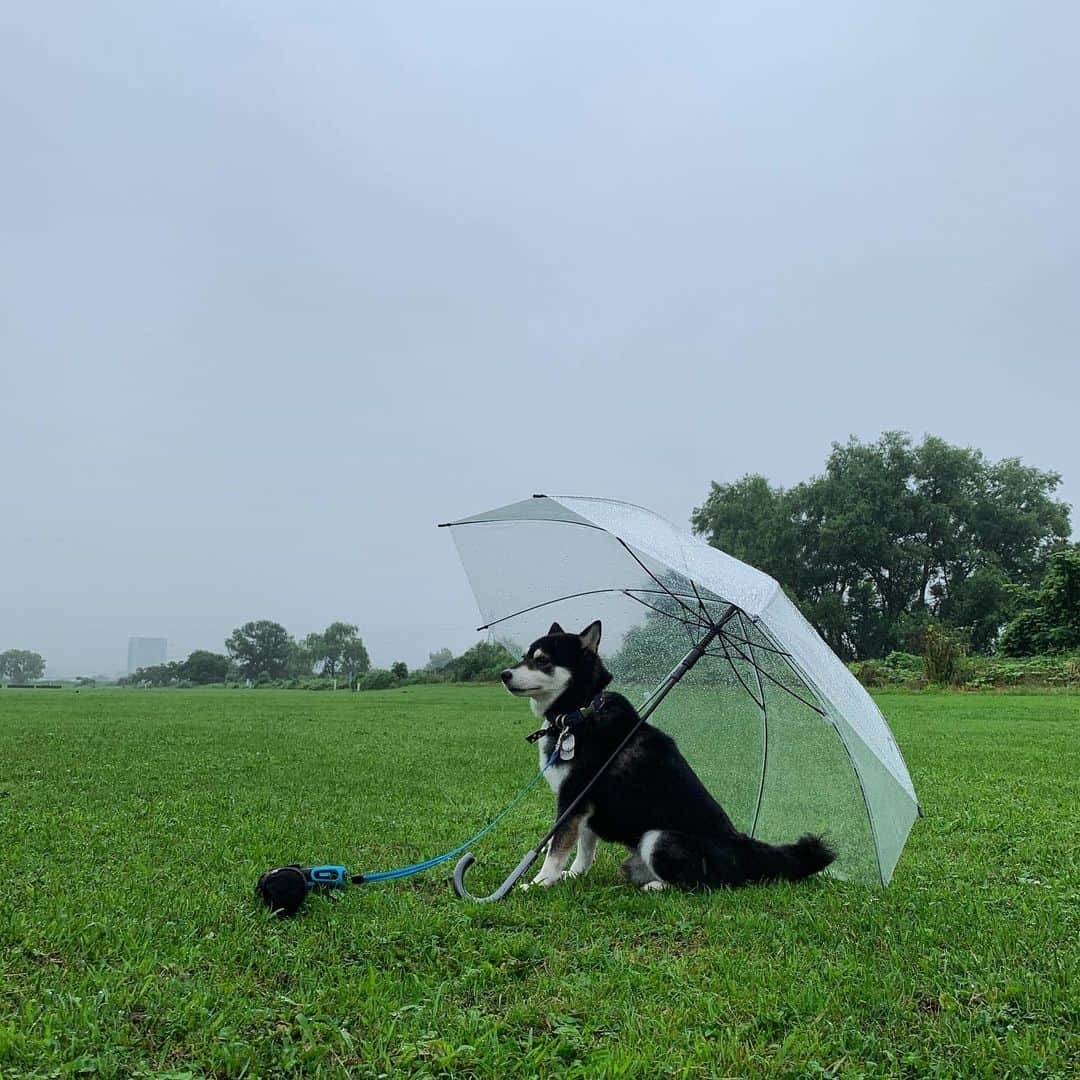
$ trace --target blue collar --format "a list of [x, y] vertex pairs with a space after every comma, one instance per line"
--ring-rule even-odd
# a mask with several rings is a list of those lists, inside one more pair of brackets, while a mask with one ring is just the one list
[[536, 742], [545, 735], [558, 734], [564, 731], [573, 731], [581, 726], [604, 708], [607, 699], [605, 694], [601, 692], [593, 698], [591, 702], [581, 708], [565, 714], [559, 714], [542, 728], [526, 736], [526, 740], [531, 743]]

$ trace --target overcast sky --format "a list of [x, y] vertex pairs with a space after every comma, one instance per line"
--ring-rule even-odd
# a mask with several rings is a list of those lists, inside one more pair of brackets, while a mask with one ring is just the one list
[[900, 427], [1062, 472], [1061, 497], [1080, 504], [1079, 7], [1073, 3], [410, 4], [130, 3], [11, 3], [0, 6], [0, 95], [3, 99], [0, 256], [0, 646], [40, 650], [54, 674], [123, 670], [128, 635], [168, 636], [171, 657], [221, 645], [230, 628], [249, 618], [275, 618], [299, 636], [339, 618], [358, 623], [377, 665], [472, 643], [478, 616], [448, 535], [434, 524], [541, 491], [625, 497], [684, 524], [710, 484], [756, 471], [787, 485], [820, 471], [831, 442]]

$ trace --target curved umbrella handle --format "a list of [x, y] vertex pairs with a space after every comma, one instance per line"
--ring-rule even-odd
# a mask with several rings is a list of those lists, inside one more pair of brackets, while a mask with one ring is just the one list
[[494, 902], [502, 899], [526, 872], [538, 856], [538, 850], [532, 849], [524, 856], [515, 868], [495, 891], [486, 897], [478, 897], [471, 894], [466, 888], [464, 882], [465, 874], [475, 861], [472, 852], [466, 852], [457, 863], [453, 876], [453, 887], [459, 897], [479, 902]]

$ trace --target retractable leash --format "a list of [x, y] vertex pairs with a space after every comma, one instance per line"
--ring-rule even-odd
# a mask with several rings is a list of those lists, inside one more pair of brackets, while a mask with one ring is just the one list
[[380, 872], [350, 874], [346, 867], [329, 864], [307, 867], [296, 864], [274, 868], [263, 873], [256, 886], [256, 893], [277, 916], [282, 918], [294, 916], [310, 892], [316, 888], [342, 888], [350, 884], [363, 884], [409, 877], [437, 866], [453, 858], [484, 837], [517, 806], [540, 780], [559, 755], [563, 739], [569, 732], [568, 727], [562, 734], [551, 756], [539, 771], [501, 812], [472, 837], [453, 849], [435, 857], [399, 868]]
[[573, 757], [574, 729], [604, 706], [602, 694], [582, 709], [556, 719], [553, 724], [527, 737], [531, 742], [547, 734], [558, 732], [556, 746], [541, 770], [518, 794], [506, 808], [473, 837], [451, 850], [435, 857], [397, 869], [373, 873], [349, 875], [344, 866], [302, 867], [296, 864], [267, 871], [259, 880], [256, 890], [272, 911], [282, 917], [294, 915], [312, 888], [323, 886], [331, 888], [403, 878], [428, 870], [462, 853], [453, 873], [453, 887], [459, 897], [481, 902], [501, 900], [525, 873], [592, 788], [670, 691], [705, 654], [707, 646], [718, 636], [722, 628], [739, 610], [733, 606], [683, 658], [649, 697], [640, 709], [638, 720], [535, 847], [528, 851], [496, 890], [486, 897], [473, 896], [465, 886], [465, 874], [475, 861], [473, 854], [466, 849], [489, 833], [525, 796], [539, 781], [559, 756]]

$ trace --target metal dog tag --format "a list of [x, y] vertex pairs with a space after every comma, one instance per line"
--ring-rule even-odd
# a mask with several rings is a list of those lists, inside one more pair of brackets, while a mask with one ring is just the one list
[[560, 760], [567, 761], [573, 758], [575, 746], [575, 736], [569, 732], [565, 732], [560, 741], [559, 750]]

